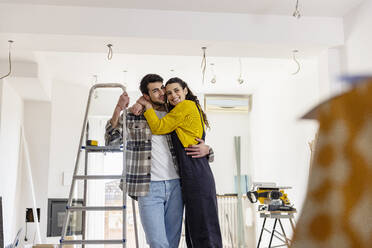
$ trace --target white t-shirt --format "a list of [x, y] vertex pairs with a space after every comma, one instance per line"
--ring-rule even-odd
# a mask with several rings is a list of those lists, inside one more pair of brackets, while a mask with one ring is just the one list
[[[175, 168], [170, 150], [167, 140], [165, 135], [152, 135], [152, 139], [151, 162], [151, 181], [158, 181], [175, 179], [180, 178]], [[154, 111], [160, 119], [166, 115], [166, 112], [160, 111]]]

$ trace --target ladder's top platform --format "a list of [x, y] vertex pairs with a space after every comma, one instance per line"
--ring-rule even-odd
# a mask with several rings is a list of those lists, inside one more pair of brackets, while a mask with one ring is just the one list
[[97, 152], [95, 153], [104, 152], [123, 152], [123, 146], [82, 146], [81, 149], [86, 151], [87, 152]]

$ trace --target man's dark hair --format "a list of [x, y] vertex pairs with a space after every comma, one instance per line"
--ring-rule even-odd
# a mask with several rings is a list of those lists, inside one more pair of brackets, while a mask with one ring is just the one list
[[147, 87], [149, 83], [160, 82], [164, 83], [163, 82], [163, 78], [160, 76], [156, 74], [146, 74], [142, 79], [140, 83], [140, 87], [139, 88], [142, 93], [142, 94], [146, 94], [149, 95], [148, 87]]

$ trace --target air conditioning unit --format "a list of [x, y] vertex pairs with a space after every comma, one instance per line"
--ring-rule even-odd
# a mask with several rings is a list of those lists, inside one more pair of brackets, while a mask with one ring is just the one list
[[237, 95], [219, 94], [205, 94], [204, 97], [204, 110], [207, 112], [228, 112], [247, 113], [251, 110], [252, 100], [252, 95], [241, 95], [235, 94]]

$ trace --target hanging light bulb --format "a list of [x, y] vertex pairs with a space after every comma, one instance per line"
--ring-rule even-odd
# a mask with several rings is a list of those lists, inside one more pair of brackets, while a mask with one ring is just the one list
[[211, 69], [213, 77], [212, 78], [210, 82], [213, 84], [217, 83], [216, 82], [216, 76], [214, 70], [214, 65], [216, 64], [212, 63], [209, 65], [211, 65]]
[[293, 17], [297, 18], [298, 20], [301, 16], [301, 14], [299, 10], [299, 0], [296, 0], [295, 12], [294, 10], [293, 15]]
[[170, 69], [170, 76], [173, 77], [174, 77], [174, 74], [175, 70], [174, 69]]
[[239, 58], [239, 76], [237, 80], [239, 84], [243, 84], [244, 82], [243, 78], [242, 77], [242, 65], [241, 58]]
[[[93, 85], [97, 84], [98, 82], [98, 75], [93, 75], [94, 79]], [[94, 90], [94, 96], [93, 94], [95, 100], [96, 99], [98, 98], [98, 94], [97, 89]]]

